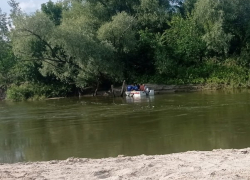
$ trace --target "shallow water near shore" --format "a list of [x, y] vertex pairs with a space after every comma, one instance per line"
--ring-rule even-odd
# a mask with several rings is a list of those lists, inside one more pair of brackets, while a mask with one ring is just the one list
[[129, 156], [144, 154], [150, 155], [180, 152], [191, 150], [209, 150], [221, 148], [225, 149], [232, 148], [244, 148], [250, 146], [250, 91], [246, 90], [240, 91], [216, 91], [159, 95], [152, 97], [139, 99], [127, 98], [91, 97], [57, 99], [35, 102], [19, 102], [17, 103], [4, 101], [0, 102], [0, 163], [7, 163], [31, 161], [41, 161], [59, 159], [66, 159], [70, 157], [96, 158], [115, 157], [121, 154]]

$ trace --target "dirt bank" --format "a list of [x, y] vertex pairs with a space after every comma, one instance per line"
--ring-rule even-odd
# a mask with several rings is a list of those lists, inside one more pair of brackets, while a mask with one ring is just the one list
[[0, 179], [79, 179], [93, 180], [102, 179], [116, 180], [123, 179], [154, 179], [152, 180], [159, 179], [250, 179], [250, 148], [235, 150], [224, 150], [202, 151], [194, 151], [165, 155], [146, 156], [144, 155], [129, 157], [118, 156], [117, 158], [94, 159], [76, 158], [72, 158], [62, 161], [55, 160], [46, 162], [34, 162], [10, 164], [0, 164]]

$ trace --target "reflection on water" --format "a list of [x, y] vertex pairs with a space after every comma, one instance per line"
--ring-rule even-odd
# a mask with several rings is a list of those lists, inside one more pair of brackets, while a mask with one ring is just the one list
[[241, 92], [209, 92], [187, 93], [160, 95], [138, 99], [128, 98], [88, 97], [53, 100], [49, 100], [41, 102], [24, 102], [18, 103], [0, 102], [0, 162], [5, 162], [36, 161], [58, 159], [65, 159], [69, 157], [79, 157], [98, 158], [114, 156], [121, 154], [127, 155], [150, 154], [162, 154], [192, 150], [211, 150], [217, 148], [242, 148], [250, 146], [250, 98], [249, 91]]
[[128, 97], [127, 95], [126, 100], [126, 102], [129, 103], [139, 103], [146, 102], [150, 103], [154, 101], [154, 97], [156, 96], [149, 96], [135, 97]]

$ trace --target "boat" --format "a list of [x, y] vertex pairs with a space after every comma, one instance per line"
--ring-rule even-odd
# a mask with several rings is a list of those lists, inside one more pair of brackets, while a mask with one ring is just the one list
[[134, 97], [126, 96], [126, 102], [129, 103], [149, 103], [149, 104], [153, 102], [154, 100], [154, 96], [140, 96], [142, 97], [139, 96], [135, 97], [137, 96]]
[[126, 96], [133, 97], [139, 97], [150, 96], [154, 96], [154, 90], [144, 91], [137, 91], [134, 90], [130, 91], [125, 91]]

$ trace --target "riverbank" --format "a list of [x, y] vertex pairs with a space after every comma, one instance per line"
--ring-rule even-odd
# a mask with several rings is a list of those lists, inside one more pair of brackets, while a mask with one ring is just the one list
[[70, 158], [66, 160], [60, 161], [55, 160], [46, 162], [33, 162], [10, 164], [0, 164], [0, 179], [82, 179], [94, 180], [103, 179], [115, 180], [124, 179], [149, 179], [214, 179], [250, 179], [250, 148], [236, 150], [234, 149], [223, 150], [203, 151], [193, 151], [164, 155], [145, 156], [145, 155], [130, 157], [119, 156], [115, 158], [94, 159], [78, 158]]
[[[203, 91], [207, 91], [223, 89], [227, 89], [227, 87], [220, 86], [218, 85], [213, 85], [215, 86], [209, 85], [197, 84], [195, 85], [191, 84], [181, 85], [177, 85], [151, 84], [145, 84], [149, 89], [153, 89], [156, 95], [157, 94], [165, 94], [169, 93], [186, 92], [192, 92]], [[122, 87], [120, 86], [121, 87], [116, 87], [113, 89], [114, 91], [112, 95], [111, 91], [99, 91], [98, 90], [97, 95], [104, 96], [121, 96], [121, 91]], [[92, 96], [92, 93], [86, 93], [88, 94], [83, 94], [83, 96]]]
[[[149, 84], [145, 84], [149, 89], [153, 89], [156, 95], [157, 94], [177, 93], [180, 92], [188, 92], [207, 91], [221, 90], [236, 89], [231, 86], [224, 85], [220, 84], [193, 84], [179, 85]], [[109, 96], [113, 97], [113, 96], [117, 97], [121, 97], [121, 91], [122, 87], [121, 86], [119, 87], [115, 87], [113, 88], [113, 92], [111, 92], [111, 89], [107, 90], [108, 89], [99, 89], [97, 92], [96, 96]], [[89, 87], [84, 89], [81, 92], [79, 91], [77, 96], [81, 97], [82, 96], [93, 96], [94, 89]], [[6, 91], [0, 89], [0, 100], [2, 100], [6, 99]], [[33, 97], [28, 98], [28, 100], [41, 100], [46, 99], [45, 96], [39, 97], [41, 96], [35, 96], [35, 98]], [[245, 89], [249, 89], [250, 87], [239, 87], [237, 88]], [[49, 99], [62, 98], [62, 97], [53, 97], [51, 98], [47, 98]], [[25, 99], [25, 97], [19, 98], [21, 97], [15, 97], [18, 99]], [[71, 94], [71, 96], [76, 96], [76, 93], [73, 93], [74, 95]], [[14, 99], [10, 99], [10, 100], [19, 101]], [[64, 99], [67, 96], [63, 97]]]

